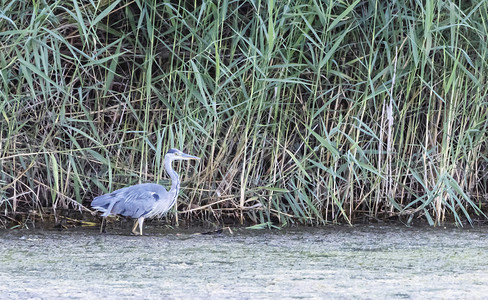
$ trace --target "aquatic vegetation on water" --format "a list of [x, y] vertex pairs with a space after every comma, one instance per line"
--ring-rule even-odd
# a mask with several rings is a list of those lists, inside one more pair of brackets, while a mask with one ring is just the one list
[[394, 218], [410, 223], [420, 217], [435, 225], [450, 219], [460, 224], [486, 218], [488, 185], [486, 180], [487, 104], [487, 1], [399, 1], [389, 2], [367, 1], [214, 1], [194, 2], [125, 0], [85, 2], [0, 1], [0, 222], [17, 220], [21, 226], [28, 219], [68, 207], [85, 211], [94, 197], [138, 182], [166, 182], [161, 156], [173, 146], [203, 158], [197, 169], [180, 166], [183, 182], [177, 209], [169, 214], [175, 219], [248, 222], [256, 224], [320, 224]]
[[485, 228], [462, 230], [455, 228], [407, 228], [403, 226], [329, 226], [324, 228], [306, 228], [256, 232], [237, 228], [233, 232], [214, 235], [194, 235], [197, 230], [153, 230], [150, 236], [136, 237], [121, 235], [100, 235], [96, 229], [55, 232], [16, 230], [0, 231], [0, 295], [2, 299], [21, 298], [118, 299], [125, 298], [164, 299], [187, 298], [189, 294], [197, 298], [277, 299], [281, 298], [384, 299], [404, 298], [419, 299], [483, 299], [487, 291], [488, 241]]

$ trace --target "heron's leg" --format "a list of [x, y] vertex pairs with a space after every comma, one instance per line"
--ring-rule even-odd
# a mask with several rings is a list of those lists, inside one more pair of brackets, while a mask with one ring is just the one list
[[134, 235], [138, 235], [138, 232], [136, 230], [137, 226], [139, 223], [139, 219], [137, 219], [134, 223], [133, 230], [132, 228], [132, 232]]
[[100, 233], [106, 233], [106, 225], [107, 225], [106, 221], [106, 217], [102, 217], [101, 225], [100, 229]]
[[139, 224], [140, 234], [142, 237], [143, 233], [143, 227], [144, 217], [140, 217], [138, 220]]

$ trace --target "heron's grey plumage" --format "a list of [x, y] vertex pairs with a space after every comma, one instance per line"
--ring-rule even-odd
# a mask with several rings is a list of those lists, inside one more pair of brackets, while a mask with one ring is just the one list
[[123, 188], [107, 194], [96, 197], [92, 202], [91, 206], [95, 209], [103, 212], [102, 216], [105, 217], [109, 215], [121, 215], [131, 217], [137, 219], [132, 233], [137, 234], [135, 230], [139, 224], [141, 236], [142, 234], [142, 227], [144, 219], [164, 215], [176, 202], [180, 186], [180, 182], [179, 177], [172, 167], [173, 160], [182, 160], [199, 159], [198, 157], [192, 156], [184, 153], [176, 149], [170, 149], [165, 156], [164, 161], [165, 170], [170, 175], [172, 182], [171, 188], [168, 192], [162, 185], [151, 183], [145, 183]]

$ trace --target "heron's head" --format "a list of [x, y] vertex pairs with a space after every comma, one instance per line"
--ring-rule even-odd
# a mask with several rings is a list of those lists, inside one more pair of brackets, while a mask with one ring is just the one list
[[171, 149], [166, 153], [165, 158], [172, 160], [200, 160], [200, 158], [198, 157], [183, 153], [182, 151], [172, 148], [174, 149]]

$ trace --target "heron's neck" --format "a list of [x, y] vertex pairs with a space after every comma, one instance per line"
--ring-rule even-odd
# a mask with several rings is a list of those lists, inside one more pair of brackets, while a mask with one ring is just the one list
[[171, 178], [172, 179], [170, 192], [175, 192], [175, 195], [177, 195], [179, 191], [180, 187], [180, 183], [179, 176], [174, 170], [172, 167], [172, 160], [170, 159], [165, 159], [164, 163], [166, 172], [168, 173]]

